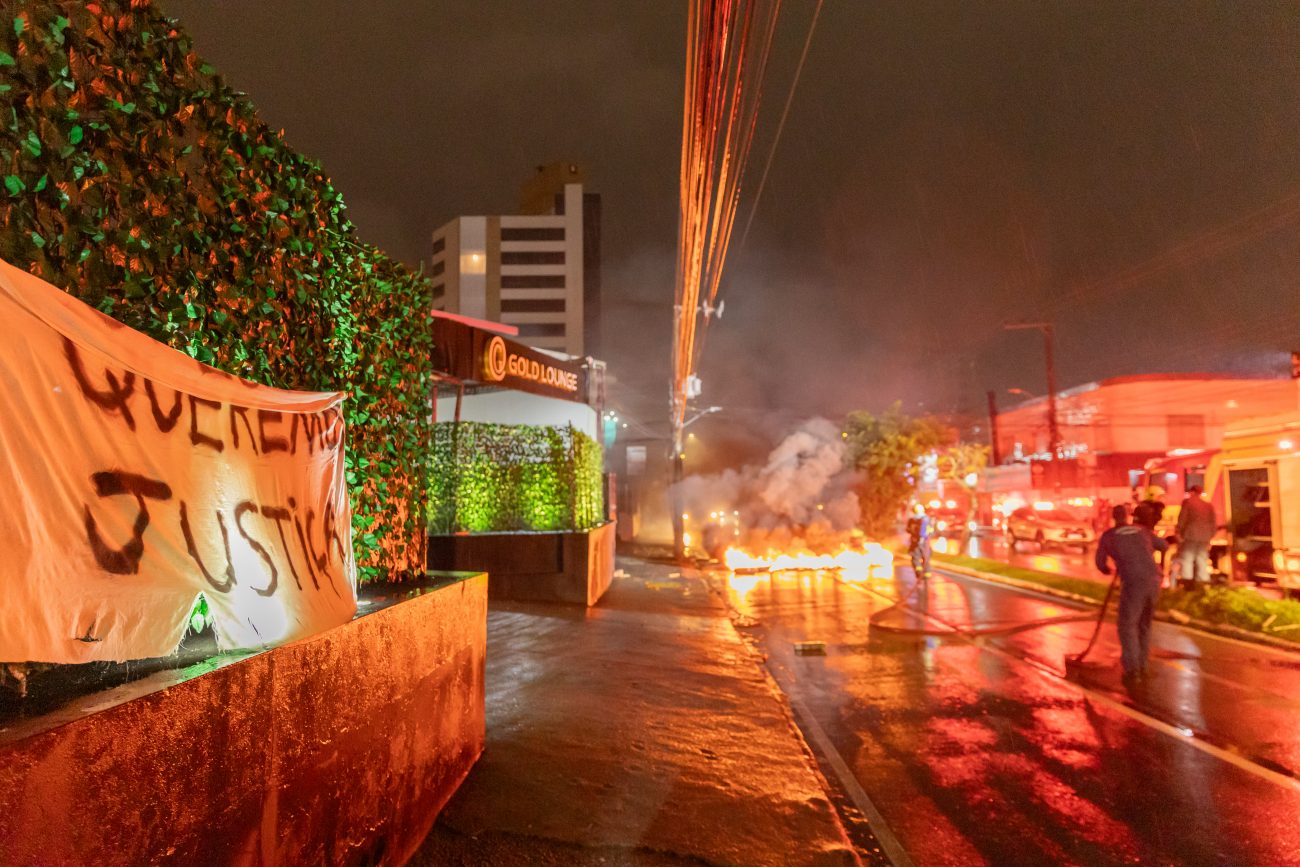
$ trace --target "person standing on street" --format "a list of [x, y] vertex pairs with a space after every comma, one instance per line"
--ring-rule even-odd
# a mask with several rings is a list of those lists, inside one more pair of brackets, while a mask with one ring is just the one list
[[1145, 490], [1142, 500], [1133, 507], [1132, 519], [1134, 524], [1144, 526], [1154, 533], [1156, 528], [1163, 516], [1165, 505], [1163, 501], [1164, 489], [1157, 485], [1149, 485]]
[[1149, 655], [1149, 636], [1163, 571], [1156, 561], [1155, 552], [1166, 552], [1168, 545], [1146, 526], [1128, 523], [1127, 509], [1117, 505], [1113, 511], [1115, 525], [1101, 536], [1095, 556], [1096, 567], [1105, 575], [1112, 575], [1112, 564], [1120, 582], [1117, 628], [1121, 647], [1121, 660], [1125, 685], [1131, 685], [1144, 676]]
[[1204, 584], [1209, 582], [1209, 561], [1208, 554], [1211, 541], [1217, 530], [1218, 522], [1213, 505], [1204, 498], [1201, 486], [1195, 485], [1188, 488], [1187, 496], [1180, 507], [1175, 531], [1178, 542], [1176, 558], [1180, 568], [1180, 579]]
[[918, 503], [913, 506], [913, 515], [908, 521], [906, 527], [909, 539], [908, 544], [912, 567], [917, 580], [922, 581], [929, 577], [931, 562], [931, 540], [933, 531], [932, 522], [923, 505]]

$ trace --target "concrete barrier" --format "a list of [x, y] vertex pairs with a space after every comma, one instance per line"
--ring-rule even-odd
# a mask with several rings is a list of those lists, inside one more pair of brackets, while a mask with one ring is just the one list
[[490, 593], [491, 598], [523, 601], [553, 601], [589, 606], [594, 605], [608, 589], [613, 578], [616, 523], [609, 522], [587, 531], [563, 532], [493, 533], [429, 536], [428, 565], [433, 569], [488, 572]]
[[167, 863], [265, 865], [401, 863], [415, 850], [483, 750], [487, 588], [485, 575], [433, 576], [424, 585], [401, 585], [363, 596], [363, 609], [351, 623], [306, 639], [252, 654], [223, 656], [186, 669], [158, 673], [0, 731], [0, 864], [70, 864], [133, 865]]

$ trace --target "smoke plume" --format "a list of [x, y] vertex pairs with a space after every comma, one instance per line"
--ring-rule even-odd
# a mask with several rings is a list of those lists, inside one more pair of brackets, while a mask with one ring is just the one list
[[826, 553], [846, 541], [859, 520], [859, 501], [853, 489], [858, 477], [845, 466], [845, 450], [839, 427], [822, 417], [806, 421], [771, 452], [763, 466], [749, 466], [712, 475], [691, 477], [680, 483], [681, 500], [689, 517], [688, 528], [695, 528], [703, 535], [697, 541], [713, 556], [731, 544], [756, 552], [805, 548], [815, 553]]

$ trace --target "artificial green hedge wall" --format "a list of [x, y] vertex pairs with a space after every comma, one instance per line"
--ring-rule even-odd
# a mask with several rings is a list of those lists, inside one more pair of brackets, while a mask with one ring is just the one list
[[232, 90], [194, 53], [188, 36], [146, 0], [84, 2], [6, 2], [0, 6], [0, 256], [64, 289], [122, 321], [202, 361], [257, 382], [286, 388], [345, 391], [354, 541], [362, 579], [423, 567], [431, 337], [424, 312], [432, 306], [429, 283], [355, 237], [341, 197], [316, 163], [295, 151], [258, 119], [251, 101]]
[[590, 529], [604, 520], [601, 446], [596, 441], [571, 427], [565, 428], [462, 422], [435, 424], [432, 473], [430, 477], [429, 524], [432, 533], [516, 531], [557, 531]]

